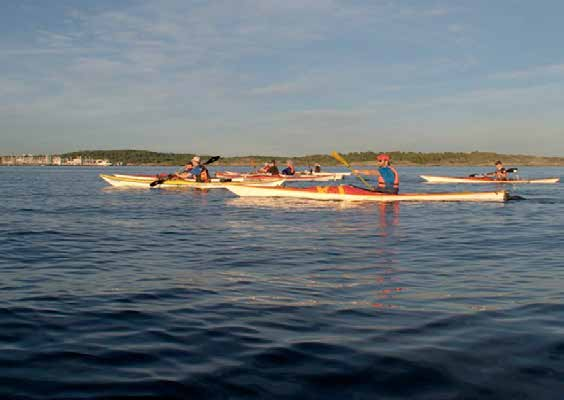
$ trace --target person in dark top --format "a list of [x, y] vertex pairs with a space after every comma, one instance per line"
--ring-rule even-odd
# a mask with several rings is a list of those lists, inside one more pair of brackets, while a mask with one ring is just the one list
[[321, 167], [319, 163], [315, 163], [314, 168], [314, 172], [316, 173], [320, 173], [321, 171]]
[[280, 173], [276, 165], [276, 160], [271, 160], [270, 166], [268, 170], [267, 171], [268, 174], [273, 175], [279, 175]]

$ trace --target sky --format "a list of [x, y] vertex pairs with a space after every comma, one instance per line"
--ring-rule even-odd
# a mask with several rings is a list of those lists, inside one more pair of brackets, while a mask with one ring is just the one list
[[0, 154], [49, 153], [99, 149], [141, 149], [166, 152], [235, 155], [296, 155], [358, 151], [487, 151], [564, 157], [564, 1], [454, 0], [443, 1], [315, 0], [163, 0], [159, 1], [125, 0], [22, 0], [3, 3], [0, 18]]

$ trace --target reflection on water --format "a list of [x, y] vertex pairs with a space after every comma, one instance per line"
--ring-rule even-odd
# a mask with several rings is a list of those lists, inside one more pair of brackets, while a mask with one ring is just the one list
[[382, 234], [386, 236], [392, 232], [388, 228], [393, 228], [399, 226], [400, 208], [400, 202], [383, 202], [378, 204], [379, 216], [379, 223]]
[[378, 204], [378, 244], [376, 254], [379, 263], [382, 267], [378, 269], [374, 281], [376, 289], [374, 299], [372, 306], [376, 308], [396, 308], [398, 307], [394, 302], [399, 294], [406, 290], [398, 285], [397, 276], [400, 272], [398, 257], [400, 216], [400, 202], [383, 202]]
[[[284, 199], [238, 198], [225, 190], [107, 190], [94, 168], [7, 168], [0, 171], [11, 174], [0, 196], [5, 211], [0, 228], [0, 301], [0, 341], [8, 351], [0, 352], [0, 399], [91, 398], [246, 398], [350, 398], [353, 389], [355, 398], [468, 399], [562, 398], [564, 293], [562, 260], [564, 215], [563, 186], [517, 188], [527, 201], [498, 204], [430, 203], [355, 203]], [[402, 192], [471, 190], [467, 187], [422, 187], [418, 174], [453, 175], [475, 172], [449, 168], [402, 169]], [[131, 168], [111, 168], [126, 173], [154, 172], [155, 167]], [[546, 173], [562, 175], [564, 168]]]
[[266, 197], [238, 197], [234, 198], [226, 199], [226, 203], [231, 206], [249, 208], [274, 208], [285, 211], [300, 210], [313, 210], [317, 209], [324, 210], [330, 209], [339, 210], [359, 208], [364, 208], [371, 205], [370, 204], [359, 202], [335, 201], [326, 201], [306, 199], [287, 198], [281, 197], [278, 198], [274, 197], [270, 198]]

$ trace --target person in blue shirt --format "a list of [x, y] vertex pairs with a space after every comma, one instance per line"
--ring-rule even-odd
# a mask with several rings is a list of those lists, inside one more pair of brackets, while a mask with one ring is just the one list
[[291, 176], [295, 174], [295, 169], [291, 160], [287, 160], [287, 164], [286, 162], [287, 167], [286, 168], [282, 170], [281, 174], [284, 175], [289, 175]]
[[398, 194], [399, 190], [399, 175], [396, 169], [390, 165], [390, 156], [387, 154], [381, 154], [377, 155], [378, 169], [375, 174], [378, 176], [378, 182], [377, 191], [385, 193]]
[[210, 177], [209, 172], [205, 165], [201, 164], [199, 156], [194, 156], [190, 162], [186, 164], [184, 171], [177, 175], [178, 178], [189, 180], [194, 179], [198, 182], [210, 182]]

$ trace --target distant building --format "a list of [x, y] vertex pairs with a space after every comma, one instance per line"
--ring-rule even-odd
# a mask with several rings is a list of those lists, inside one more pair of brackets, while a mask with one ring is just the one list
[[64, 165], [70, 165], [79, 166], [83, 164], [82, 156], [78, 156], [73, 159], [67, 159], [64, 161]]
[[107, 159], [96, 159], [94, 163], [95, 163], [96, 166], [110, 166], [113, 164]]
[[[20, 155], [12, 155], [0, 156], [0, 165], [55, 165], [62, 166], [60, 165], [75, 166], [110, 166], [114, 164], [107, 159], [92, 159], [84, 158], [80, 155], [70, 159], [64, 158], [59, 155], [41, 155], [24, 154]], [[117, 165], [121, 165], [124, 163], [118, 162]]]

